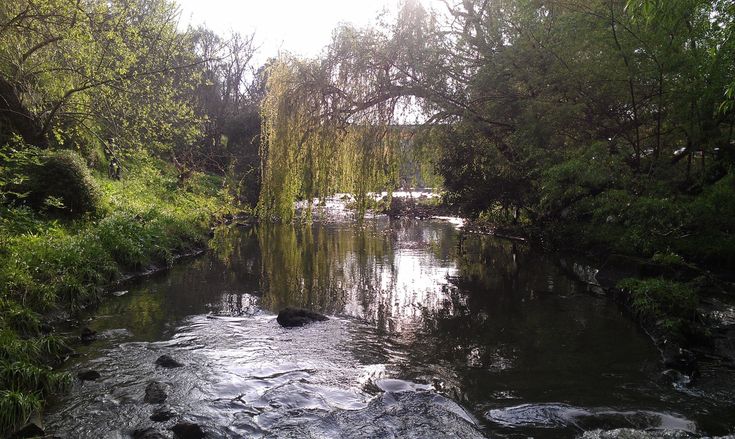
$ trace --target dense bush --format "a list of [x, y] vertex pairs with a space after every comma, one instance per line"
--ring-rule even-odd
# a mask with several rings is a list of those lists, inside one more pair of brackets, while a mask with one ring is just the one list
[[67, 150], [45, 152], [41, 154], [39, 163], [28, 166], [25, 170], [28, 176], [28, 181], [20, 185], [19, 190], [28, 193], [23, 202], [37, 209], [44, 209], [69, 216], [76, 217], [96, 210], [100, 200], [100, 190], [80, 155], [73, 151]]
[[4, 200], [31, 207], [35, 210], [70, 217], [78, 217], [83, 214], [97, 210], [100, 202], [100, 188], [91, 175], [84, 161], [78, 153], [70, 150], [60, 150], [46, 151], [17, 142], [15, 144], [4, 146], [0, 152], [0, 188], [3, 192]]

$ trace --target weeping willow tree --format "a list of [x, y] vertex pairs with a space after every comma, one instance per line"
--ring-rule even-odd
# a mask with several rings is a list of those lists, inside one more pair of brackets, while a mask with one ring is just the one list
[[[370, 87], [369, 83], [358, 78], [346, 76], [345, 70], [355, 71], [354, 66], [332, 65], [325, 61], [303, 61], [288, 57], [283, 57], [270, 66], [268, 73], [267, 94], [261, 108], [263, 121], [261, 149], [262, 186], [258, 208], [261, 216], [289, 221], [293, 217], [295, 200], [302, 199], [310, 201], [341, 191], [355, 194], [362, 213], [366, 205], [367, 195], [370, 191], [393, 189], [397, 184], [399, 134], [391, 126], [395, 98], [376, 103], [357, 105], [362, 86]], [[348, 94], [357, 94], [357, 99]]]
[[293, 217], [295, 199], [313, 200], [339, 191], [350, 192], [356, 196], [360, 213], [364, 212], [370, 191], [393, 190], [398, 186], [402, 160], [406, 161], [405, 143], [409, 134], [404, 123], [414, 115], [431, 115], [430, 121], [435, 122], [467, 112], [454, 96], [455, 90], [450, 81], [438, 74], [439, 68], [447, 59], [439, 34], [433, 27], [435, 23], [417, 1], [407, 0], [399, 12], [396, 22], [380, 28], [357, 29], [349, 26], [338, 28], [322, 57], [312, 60], [301, 60], [288, 56], [282, 56], [270, 65], [262, 111], [262, 143], [261, 158], [262, 186], [258, 209], [261, 216], [289, 220]]

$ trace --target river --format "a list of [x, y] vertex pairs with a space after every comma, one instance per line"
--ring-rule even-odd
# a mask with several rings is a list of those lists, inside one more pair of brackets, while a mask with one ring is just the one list
[[[205, 255], [183, 261], [170, 270], [132, 283], [105, 300], [83, 323], [99, 333], [95, 342], [77, 347], [78, 355], [64, 366], [72, 373], [93, 368], [102, 375], [95, 381], [76, 380], [70, 392], [53, 402], [45, 416], [46, 429], [61, 438], [122, 438], [147, 428], [173, 438], [170, 428], [182, 420], [199, 424], [211, 438], [250, 437], [411, 437], [422, 438], [459, 437], [577, 437], [585, 431], [602, 428], [675, 429], [702, 434], [725, 434], [735, 428], [735, 406], [716, 395], [703, 394], [673, 384], [662, 372], [659, 354], [650, 339], [611, 301], [565, 275], [552, 258], [518, 243], [474, 234], [460, 241], [456, 223], [439, 220], [391, 220], [378, 216], [359, 223], [347, 220], [316, 222], [310, 225], [261, 225], [218, 229]], [[280, 328], [274, 317], [285, 306], [306, 307], [328, 315], [331, 320], [293, 329]], [[164, 383], [168, 396], [163, 405], [143, 403], [145, 388], [152, 380]], [[154, 365], [155, 360], [165, 353], [185, 365], [171, 370]], [[149, 418], [154, 411], [169, 412], [171, 419], [156, 423]]]

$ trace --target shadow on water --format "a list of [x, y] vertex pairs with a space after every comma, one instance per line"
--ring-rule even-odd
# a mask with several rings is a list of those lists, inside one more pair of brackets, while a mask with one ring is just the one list
[[[586, 430], [601, 428], [666, 428], [722, 434], [735, 427], [734, 403], [677, 391], [662, 378], [656, 350], [646, 336], [609, 301], [590, 293], [561, 273], [548, 258], [526, 247], [488, 237], [472, 236], [463, 240], [460, 253], [457, 230], [449, 222], [375, 219], [360, 223], [338, 223], [303, 226], [265, 224], [246, 229], [226, 228], [217, 231], [207, 254], [128, 287], [128, 292], [103, 302], [88, 324], [101, 335], [97, 343], [79, 347], [80, 356], [69, 363], [68, 370], [95, 369], [103, 376], [95, 382], [76, 382], [70, 394], [57, 401], [46, 417], [49, 429], [62, 437], [125, 437], [136, 429], [150, 427], [170, 436], [170, 427], [181, 419], [199, 423], [213, 437], [574, 437]], [[286, 306], [309, 308], [333, 316], [329, 321], [290, 331], [277, 326], [274, 313]], [[163, 382], [169, 394], [163, 407], [175, 415], [165, 422], [150, 421], [149, 415], [162, 407], [142, 402], [146, 385], [153, 380]], [[186, 365], [172, 370], [154, 366], [155, 359], [164, 353]]]

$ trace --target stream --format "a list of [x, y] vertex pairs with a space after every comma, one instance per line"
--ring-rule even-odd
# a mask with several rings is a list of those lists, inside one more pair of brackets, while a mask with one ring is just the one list
[[[44, 415], [46, 430], [61, 438], [174, 437], [170, 428], [181, 421], [196, 423], [212, 438], [268, 437], [281, 438], [439, 438], [444, 437], [571, 438], [596, 429], [678, 430], [697, 435], [722, 435], [735, 431], [735, 398], [728, 392], [706, 392], [675, 385], [663, 373], [659, 354], [648, 336], [614, 303], [564, 274], [551, 257], [514, 242], [472, 234], [460, 241], [456, 223], [444, 220], [392, 220], [378, 216], [359, 223], [349, 220], [319, 221], [309, 225], [262, 225], [218, 228], [205, 255], [180, 261], [173, 269], [127, 284], [104, 301], [82, 324], [97, 332], [97, 341], [76, 347], [78, 354], [64, 366], [72, 374], [91, 369], [101, 374], [95, 381], [75, 380], [71, 391], [55, 400]], [[308, 308], [328, 315], [330, 320], [292, 329], [281, 328], [274, 318], [286, 306]], [[163, 404], [144, 403], [145, 389], [151, 381], [163, 382], [168, 396]], [[167, 369], [153, 364], [165, 353], [184, 365]], [[150, 419], [153, 412], [167, 412], [170, 419], [157, 422]]]

